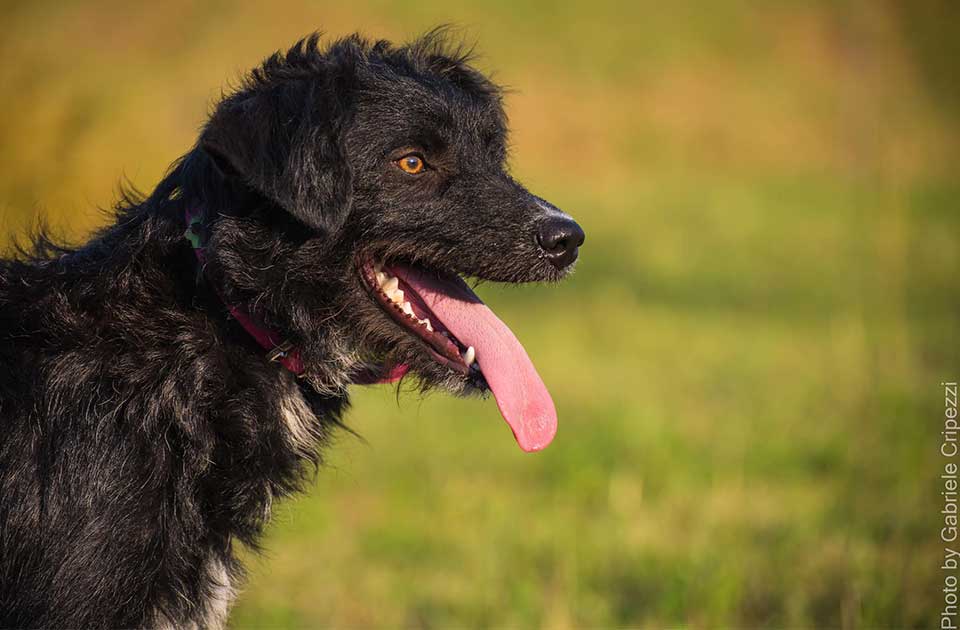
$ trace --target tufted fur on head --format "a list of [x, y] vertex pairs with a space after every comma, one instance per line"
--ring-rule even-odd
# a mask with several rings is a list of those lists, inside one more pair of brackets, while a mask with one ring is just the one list
[[[506, 173], [506, 122], [499, 89], [470, 65], [470, 56], [437, 30], [404, 47], [351, 35], [322, 48], [316, 34], [269, 58], [217, 105], [193, 149], [183, 156], [149, 195], [125, 194], [111, 224], [79, 248], [61, 246], [40, 235], [16, 257], [0, 260], [0, 627], [207, 627], [221, 625], [242, 572], [234, 553], [237, 541], [255, 549], [274, 500], [293, 493], [320, 463], [319, 448], [341, 422], [350, 384], [372, 382], [401, 365], [425, 388], [439, 387], [455, 393], [485, 392], [488, 379], [478, 370], [445, 363], [377, 300], [368, 280], [373, 265], [391, 264], [480, 279], [510, 282], [557, 280], [570, 268], [553, 263], [536, 236], [544, 218], [566, 216], [522, 187]], [[273, 361], [227, 309], [236, 306], [295, 345], [305, 368], [299, 377]], [[185, 235], [187, 213], [197, 216], [204, 255], [199, 260]], [[411, 154], [422, 160], [423, 170], [412, 175], [399, 167]]]

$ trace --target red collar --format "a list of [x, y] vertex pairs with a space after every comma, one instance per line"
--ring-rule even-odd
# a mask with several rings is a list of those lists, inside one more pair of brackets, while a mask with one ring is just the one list
[[[224, 303], [230, 314], [258, 343], [267, 352], [266, 357], [269, 361], [278, 362], [291, 372], [298, 376], [303, 376], [304, 368], [299, 349], [277, 332], [269, 329], [257, 323], [252, 315], [239, 307]], [[205, 263], [205, 244], [201, 230], [202, 222], [199, 216], [193, 214], [188, 207], [185, 211], [187, 226], [184, 236], [191, 244], [197, 259], [202, 268]]]

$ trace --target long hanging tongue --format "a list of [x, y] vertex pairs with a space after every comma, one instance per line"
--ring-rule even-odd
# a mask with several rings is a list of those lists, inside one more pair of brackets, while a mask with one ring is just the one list
[[442, 278], [408, 267], [398, 267], [393, 271], [415, 291], [438, 319], [461, 343], [475, 348], [477, 361], [486, 380], [495, 397], [499, 410], [511, 429], [521, 449], [528, 452], [541, 450], [551, 442], [557, 430], [557, 416], [554, 404], [544, 384], [522, 346], [512, 332], [459, 277]]

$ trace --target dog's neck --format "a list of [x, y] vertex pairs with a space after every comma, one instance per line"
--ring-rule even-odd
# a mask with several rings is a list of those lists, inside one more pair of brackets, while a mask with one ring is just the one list
[[[243, 328], [266, 352], [267, 359], [272, 362], [278, 362], [295, 375], [300, 376], [305, 372], [299, 349], [277, 331], [268, 328], [258, 322], [255, 315], [236, 305], [224, 303], [230, 314]], [[205, 250], [206, 240], [200, 215], [187, 207], [185, 211], [186, 229], [183, 236], [190, 242], [199, 265], [198, 273], [202, 276], [205, 260]]]

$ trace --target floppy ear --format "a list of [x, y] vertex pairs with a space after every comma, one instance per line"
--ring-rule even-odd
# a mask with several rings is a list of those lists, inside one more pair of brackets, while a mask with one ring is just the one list
[[351, 173], [344, 155], [342, 139], [346, 115], [337, 98], [318, 98], [318, 88], [304, 80], [266, 90], [240, 93], [226, 99], [218, 107], [207, 124], [200, 138], [200, 148], [211, 157], [219, 172], [225, 177], [239, 180], [282, 207], [308, 226], [326, 233], [335, 232], [341, 227], [349, 211], [351, 200]]

